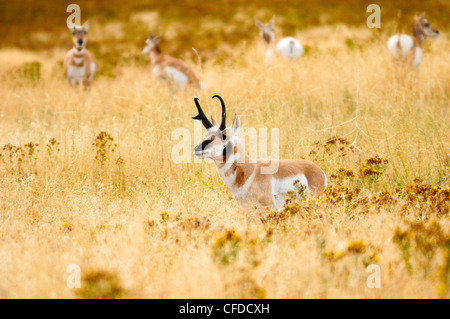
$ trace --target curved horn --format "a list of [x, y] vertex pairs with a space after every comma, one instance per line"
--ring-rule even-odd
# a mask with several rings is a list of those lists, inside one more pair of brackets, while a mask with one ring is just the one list
[[192, 118], [195, 120], [200, 120], [206, 129], [208, 129], [212, 127], [213, 126], [206, 116], [205, 115], [198, 101], [200, 99], [196, 97], [195, 96], [194, 100], [199, 114], [196, 116]]
[[215, 95], [211, 98], [218, 98], [220, 100], [222, 109], [222, 119], [221, 124], [219, 129], [222, 131], [226, 129], [226, 109], [225, 104], [222, 98], [218, 95]]

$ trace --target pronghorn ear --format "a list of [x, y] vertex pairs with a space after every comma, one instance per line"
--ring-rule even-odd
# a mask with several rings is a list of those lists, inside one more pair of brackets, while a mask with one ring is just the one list
[[86, 21], [83, 25], [82, 27], [84, 31], [88, 31], [89, 27], [90, 26], [89, 21]]
[[155, 38], [154, 38], [153, 42], [156, 44], [158, 44], [161, 38], [161, 34], [159, 35]]
[[228, 134], [230, 137], [235, 135], [239, 129], [241, 125], [240, 119], [238, 115], [236, 114], [234, 119], [232, 127], [227, 131], [229, 132]]
[[263, 25], [261, 21], [259, 21], [255, 16], [254, 21], [255, 19], [255, 24], [258, 28], [259, 29], [261, 30], [263, 27]]
[[415, 19], [417, 21], [419, 21], [423, 19], [425, 15], [425, 12], [423, 12], [419, 14], [416, 14]]
[[274, 28], [275, 22], [275, 16], [273, 16], [269, 23], [269, 27], [272, 28]]

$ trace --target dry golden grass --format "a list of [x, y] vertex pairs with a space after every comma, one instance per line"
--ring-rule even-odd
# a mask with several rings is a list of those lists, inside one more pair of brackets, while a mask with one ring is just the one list
[[[149, 298], [424, 298], [449, 297], [449, 199], [445, 192], [449, 185], [449, 143], [450, 41], [446, 35], [428, 42], [417, 81], [413, 72], [395, 67], [385, 47], [386, 34], [375, 39], [365, 30], [340, 26], [307, 29], [296, 37], [310, 41], [308, 54], [292, 64], [277, 60], [272, 66], [265, 66], [259, 40], [238, 46], [230, 59], [220, 63], [188, 61], [204, 80], [206, 89], [201, 92], [186, 91], [174, 94], [152, 77], [150, 65], [118, 66], [115, 77], [98, 77], [88, 94], [70, 90], [62, 75], [60, 63], [63, 52], [23, 53], [23, 59], [14, 51], [0, 51], [0, 60], [14, 61], [14, 71], [0, 69], [0, 219], [0, 296], [10, 298], [136, 297]], [[174, 164], [170, 150], [179, 140], [170, 140], [173, 129], [184, 127], [193, 132], [194, 96], [198, 95], [207, 114], [219, 115], [219, 106], [210, 99], [213, 94], [220, 94], [227, 102], [229, 118], [238, 112], [244, 128], [280, 128], [280, 157], [312, 159], [325, 170], [333, 187], [348, 185], [348, 193], [339, 189], [321, 199], [298, 199], [281, 212], [243, 210], [235, 203], [211, 163]], [[366, 266], [372, 262], [381, 266], [381, 289], [371, 289], [366, 286]], [[68, 264], [80, 264], [83, 281], [81, 289], [69, 289], [66, 284]], [[40, 61], [41, 66], [39, 79], [20, 69], [22, 62]], [[428, 197], [409, 187], [420, 183], [443, 187]], [[366, 159], [377, 156], [388, 159], [388, 164], [365, 164]], [[359, 170], [368, 166], [379, 170], [380, 176], [359, 174]], [[355, 176], [347, 178], [337, 176], [339, 169], [352, 170]], [[343, 142], [325, 143], [335, 136], [341, 137]]]

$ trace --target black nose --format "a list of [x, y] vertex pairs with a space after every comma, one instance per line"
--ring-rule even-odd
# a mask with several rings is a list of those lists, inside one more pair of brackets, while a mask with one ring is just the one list
[[195, 152], [198, 153], [203, 151], [202, 144], [203, 143], [201, 143], [197, 145], [194, 149]]
[[83, 40], [78, 40], [78, 44], [81, 45], [83, 44]]

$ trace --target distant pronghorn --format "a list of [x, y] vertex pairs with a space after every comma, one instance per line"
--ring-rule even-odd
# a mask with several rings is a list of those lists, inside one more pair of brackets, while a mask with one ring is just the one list
[[97, 64], [93, 55], [90, 51], [86, 50], [85, 47], [87, 40], [86, 34], [90, 24], [87, 22], [82, 26], [75, 26], [69, 29], [72, 31], [74, 47], [67, 52], [64, 62], [64, 75], [67, 79], [70, 85], [84, 83], [85, 88], [89, 88], [93, 79], [97, 68]]
[[266, 62], [270, 62], [269, 61], [273, 55], [275, 49], [279, 55], [287, 59], [295, 59], [299, 57], [303, 54], [303, 48], [299, 41], [292, 37], [285, 37], [277, 41], [275, 38], [274, 29], [275, 20], [274, 16], [268, 24], [264, 24], [255, 18], [255, 23], [258, 28], [266, 46], [266, 55], [265, 53]]
[[435, 38], [439, 36], [439, 31], [430, 27], [429, 22], [424, 18], [425, 12], [420, 15], [416, 15], [414, 19], [413, 30], [413, 37], [405, 34], [400, 34], [390, 37], [387, 43], [388, 48], [394, 58], [407, 61], [417, 68], [421, 62], [422, 52], [422, 46], [425, 40], [425, 37], [430, 37]]
[[[205, 115], [199, 103], [198, 98], [194, 99], [199, 114], [192, 119], [201, 121], [207, 131], [204, 140], [194, 148], [194, 154], [200, 158], [211, 158], [216, 164], [217, 169], [224, 182], [240, 205], [245, 206], [246, 202], [269, 207], [277, 208], [285, 202], [285, 197], [288, 191], [295, 191], [294, 182], [298, 181], [299, 184], [304, 186], [315, 194], [320, 194], [327, 185], [327, 177], [321, 168], [309, 161], [301, 159], [284, 159], [276, 161], [264, 161], [251, 159], [245, 152], [243, 144], [236, 134], [240, 127], [240, 120], [237, 114], [231, 128], [226, 128], [226, 108], [221, 96], [215, 95], [220, 101], [222, 106], [222, 120], [219, 127], [212, 117], [212, 124]], [[273, 164], [278, 164], [276, 172], [267, 173], [267, 168]]]
[[172, 82], [176, 85], [178, 89], [183, 89], [188, 83], [198, 88], [202, 89], [202, 83], [193, 71], [182, 61], [178, 59], [162, 54], [159, 47], [160, 35], [155, 38], [151, 32], [146, 42], [142, 54], [149, 54], [151, 61], [154, 66], [153, 73], [159, 80], [164, 81]]

